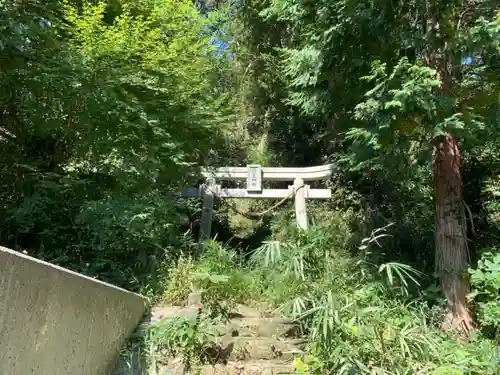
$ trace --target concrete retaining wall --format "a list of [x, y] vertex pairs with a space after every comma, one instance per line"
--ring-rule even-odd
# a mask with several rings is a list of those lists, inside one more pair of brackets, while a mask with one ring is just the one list
[[118, 352], [140, 321], [146, 309], [146, 300], [138, 295], [65, 269], [33, 258], [0, 246], [0, 375], [106, 375], [112, 368], [118, 356]]

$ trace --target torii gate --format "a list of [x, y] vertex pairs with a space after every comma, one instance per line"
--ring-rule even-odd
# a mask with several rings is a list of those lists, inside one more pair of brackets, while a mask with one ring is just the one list
[[[200, 243], [210, 237], [214, 200], [215, 195], [221, 198], [246, 198], [267, 199], [286, 198], [293, 195], [295, 199], [295, 210], [297, 226], [305, 231], [308, 227], [308, 223], [306, 207], [306, 199], [331, 199], [331, 189], [312, 189], [303, 182], [329, 179], [333, 172], [334, 164], [301, 168], [265, 167], [258, 165], [247, 165], [247, 167], [221, 167], [212, 172], [204, 169], [202, 173], [207, 182], [198, 188], [192, 188], [184, 189], [183, 197], [203, 197], [203, 208], [200, 229]], [[286, 189], [266, 189], [262, 187], [264, 181], [293, 181], [293, 184]], [[246, 181], [246, 189], [224, 188], [215, 182], [224, 181]]]

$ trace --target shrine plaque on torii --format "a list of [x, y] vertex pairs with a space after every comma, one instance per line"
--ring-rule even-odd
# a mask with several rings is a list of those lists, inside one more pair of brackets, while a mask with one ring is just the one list
[[[297, 226], [305, 231], [308, 227], [306, 205], [306, 199], [331, 199], [331, 189], [312, 189], [304, 182], [311, 181], [326, 180], [333, 174], [334, 164], [320, 166], [300, 168], [270, 167], [264, 167], [255, 164], [245, 167], [224, 167], [211, 171], [206, 170], [202, 172], [207, 182], [198, 188], [189, 188], [183, 191], [183, 197], [203, 197], [203, 208], [200, 229], [200, 242], [210, 237], [214, 198], [215, 194], [221, 198], [240, 198], [273, 199], [285, 198], [294, 195]], [[293, 181], [293, 184], [286, 189], [266, 189], [262, 187], [264, 181]], [[246, 189], [234, 188], [224, 188], [216, 183], [220, 181], [246, 181]]]

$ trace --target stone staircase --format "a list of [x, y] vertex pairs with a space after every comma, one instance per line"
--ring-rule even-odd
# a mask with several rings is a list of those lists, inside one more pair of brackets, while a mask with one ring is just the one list
[[[230, 321], [226, 324], [221, 324], [216, 327], [218, 338], [218, 346], [224, 354], [218, 357], [215, 364], [205, 364], [201, 370], [201, 375], [261, 375], [290, 374], [294, 372], [292, 365], [293, 359], [301, 355], [305, 342], [299, 338], [299, 330], [297, 326], [282, 318], [275, 316], [270, 311], [239, 305], [230, 315]], [[195, 318], [198, 313], [198, 307], [194, 306], [185, 307], [163, 306], [152, 309], [151, 324], [167, 318], [181, 316]], [[161, 367], [158, 375], [170, 374], [179, 375], [185, 373], [180, 359], [170, 359]]]

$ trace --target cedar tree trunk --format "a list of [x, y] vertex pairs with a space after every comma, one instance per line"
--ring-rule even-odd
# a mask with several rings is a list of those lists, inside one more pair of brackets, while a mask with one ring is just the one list
[[436, 226], [436, 243], [435, 260], [436, 274], [439, 278], [442, 292], [447, 299], [447, 310], [443, 328], [452, 328], [457, 329], [464, 334], [468, 334], [472, 328], [472, 318], [466, 303], [466, 296], [470, 290], [467, 277], [464, 273], [469, 265], [469, 255], [465, 206], [463, 200], [463, 185], [460, 167], [460, 153], [457, 141], [453, 136], [448, 133], [436, 139], [434, 143], [433, 166], [433, 172], [435, 192]]

